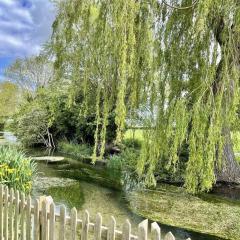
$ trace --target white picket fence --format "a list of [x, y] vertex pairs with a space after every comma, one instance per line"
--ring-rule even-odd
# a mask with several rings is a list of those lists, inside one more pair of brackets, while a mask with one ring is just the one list
[[[65, 205], [60, 207], [60, 213], [56, 212], [55, 204], [47, 198], [44, 201], [34, 200], [29, 196], [25, 197], [25, 194], [14, 190], [0, 184], [0, 240], [71, 240], [102, 240], [100, 239], [113, 240], [121, 239], [124, 240], [161, 240], [161, 232], [160, 228], [156, 222], [152, 223], [148, 234], [148, 220], [145, 220], [138, 225], [138, 231], [136, 234], [132, 234], [130, 220], [126, 220], [121, 230], [116, 230], [116, 221], [114, 217], [111, 217], [108, 226], [102, 226], [102, 215], [97, 213], [95, 223], [90, 222], [90, 217], [88, 211], [84, 212], [82, 219], [79, 219], [77, 215], [77, 211], [74, 207], [68, 216]], [[171, 232], [168, 232], [164, 238], [164, 240], [175, 240], [175, 238]]]

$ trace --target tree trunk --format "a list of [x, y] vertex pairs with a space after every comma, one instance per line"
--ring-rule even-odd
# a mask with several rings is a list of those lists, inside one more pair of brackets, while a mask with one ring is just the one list
[[223, 133], [225, 136], [225, 143], [223, 149], [223, 163], [221, 168], [220, 169], [216, 171], [217, 181], [221, 182], [236, 183], [240, 183], [240, 167], [238, 163], [236, 161], [235, 156], [233, 150], [232, 143], [231, 134], [229, 129], [225, 130], [224, 129]]
[[[240, 183], [240, 166], [236, 161], [233, 149], [230, 128], [230, 126], [228, 126], [223, 129], [223, 135], [225, 139], [225, 143], [223, 149], [223, 159], [222, 166], [219, 170], [216, 166], [216, 173], [217, 181], [223, 182], [236, 183]], [[225, 44], [226, 38], [225, 39], [221, 36], [223, 35], [223, 30], [225, 26], [224, 17], [221, 17], [218, 23], [218, 26], [214, 31], [215, 38], [221, 48], [222, 49], [223, 49]], [[219, 62], [216, 74], [216, 79], [213, 85], [213, 93], [215, 94], [218, 92], [221, 81], [223, 65], [223, 60], [222, 58], [220, 62]], [[234, 27], [232, 25], [232, 31], [234, 31]], [[239, 54], [238, 51], [237, 54]], [[230, 63], [229, 66], [231, 65]]]

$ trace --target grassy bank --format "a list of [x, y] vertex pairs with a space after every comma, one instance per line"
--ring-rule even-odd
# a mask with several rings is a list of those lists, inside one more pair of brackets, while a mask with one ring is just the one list
[[193, 231], [212, 235], [223, 239], [240, 240], [240, 202], [228, 200], [208, 194], [203, 194], [200, 196], [193, 196], [186, 193], [185, 189], [165, 184], [163, 184], [155, 190], [151, 190], [137, 191], [130, 193], [128, 197], [130, 209], [137, 214], [141, 216], [160, 223]]

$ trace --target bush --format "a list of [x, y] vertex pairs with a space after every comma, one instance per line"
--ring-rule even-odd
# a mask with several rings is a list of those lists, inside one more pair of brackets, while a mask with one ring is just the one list
[[142, 145], [142, 141], [138, 139], [133, 139], [133, 138], [131, 139], [127, 139], [123, 140], [123, 144], [128, 148], [133, 148], [140, 149]]
[[36, 166], [34, 162], [32, 162], [30, 158], [26, 157], [26, 156], [23, 152], [18, 150], [17, 148], [8, 146], [0, 146], [0, 183], [8, 186], [15, 189], [29, 193], [31, 190], [33, 177], [36, 172]]
[[139, 183], [139, 178], [137, 173], [136, 172], [137, 161], [140, 155], [140, 151], [141, 150], [130, 147], [125, 147], [120, 154], [110, 156], [107, 162], [107, 167], [112, 176], [120, 181], [125, 191], [131, 190], [132, 189], [136, 187]]
[[28, 146], [43, 145], [47, 146], [48, 140], [46, 136], [47, 136], [48, 128], [48, 115], [46, 111], [40, 107], [39, 106], [29, 105], [26, 109], [25, 111], [20, 112], [16, 115], [14, 120], [11, 124], [11, 128], [14, 132], [17, 137], [24, 146]]
[[114, 155], [110, 156], [108, 162], [107, 160], [107, 164], [108, 168], [112, 169], [121, 170], [128, 170], [135, 171], [136, 169], [137, 161], [139, 157], [140, 153], [141, 152], [137, 149], [128, 147], [124, 149], [123, 149], [121, 153], [117, 155]]
[[77, 144], [70, 142], [64, 141], [60, 141], [58, 144], [58, 148], [60, 152], [71, 155], [78, 158], [86, 157], [90, 157], [91, 156], [93, 151], [91, 146], [90, 146], [86, 144]]
[[[94, 146], [95, 140], [96, 122], [96, 118], [95, 114], [91, 114], [93, 115], [85, 116], [77, 116], [76, 125], [76, 132], [74, 136], [75, 139], [79, 142], [86, 143]], [[111, 143], [115, 140], [116, 136], [116, 131], [117, 127], [115, 123], [115, 117], [113, 113], [108, 117], [108, 123], [106, 131], [106, 143]]]

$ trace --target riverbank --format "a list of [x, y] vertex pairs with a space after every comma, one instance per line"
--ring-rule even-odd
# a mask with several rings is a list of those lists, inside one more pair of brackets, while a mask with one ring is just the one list
[[226, 199], [221, 197], [210, 194], [202, 194], [199, 196], [194, 196], [189, 194], [182, 188], [165, 184], [160, 184], [156, 190], [150, 190], [134, 191], [128, 194], [129, 207], [133, 212], [142, 217], [168, 225], [185, 229], [218, 237], [221, 239], [236, 240], [240, 240], [240, 201]]

